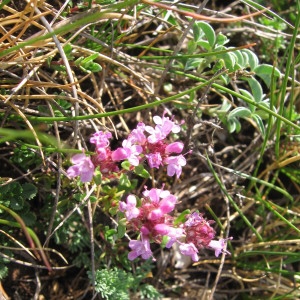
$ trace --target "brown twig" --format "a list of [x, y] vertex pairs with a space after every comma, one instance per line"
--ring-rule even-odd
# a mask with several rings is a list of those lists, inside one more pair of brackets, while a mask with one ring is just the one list
[[154, 6], [164, 9], [171, 10], [178, 13], [179, 14], [191, 17], [194, 19], [199, 20], [217, 23], [222, 23], [220, 22], [227, 23], [231, 23], [241, 21], [255, 16], [260, 15], [269, 10], [269, 8], [266, 8], [262, 10], [246, 15], [238, 17], [228, 18], [217, 18], [206, 16], [199, 14], [187, 11], [183, 11], [173, 7], [160, 3], [147, 0], [142, 0], [143, 3]]

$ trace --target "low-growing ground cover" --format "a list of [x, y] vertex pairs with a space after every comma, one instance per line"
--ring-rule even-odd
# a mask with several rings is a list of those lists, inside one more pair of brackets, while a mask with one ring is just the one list
[[83, 1], [7, 1], [1, 1], [0, 36], [0, 166], [0, 294], [6, 299], [299, 299], [299, 221], [300, 181], [299, 166], [300, 154], [299, 39], [300, 1], [185, 1], [115, 0]]

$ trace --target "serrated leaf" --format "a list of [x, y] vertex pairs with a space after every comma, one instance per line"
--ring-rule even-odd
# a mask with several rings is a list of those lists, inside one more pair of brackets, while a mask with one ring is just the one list
[[24, 214], [22, 214], [22, 218], [25, 223], [27, 226], [31, 226], [35, 225], [36, 219], [36, 215], [33, 213], [29, 211]]
[[253, 70], [256, 74], [258, 76], [264, 81], [268, 88], [269, 86], [270, 88], [272, 77], [272, 75], [276, 77], [280, 77], [281, 75], [280, 71], [276, 68], [271, 65], [266, 64], [262, 64], [258, 66]]
[[36, 195], [37, 194], [37, 190], [36, 186], [35, 186], [32, 184], [28, 183], [24, 183], [22, 186], [23, 190], [22, 195], [24, 199], [28, 199], [29, 200], [33, 199]]
[[21, 210], [23, 208], [24, 204], [24, 199], [21, 197], [13, 197], [15, 198], [11, 199], [10, 204], [10, 208], [13, 210]]

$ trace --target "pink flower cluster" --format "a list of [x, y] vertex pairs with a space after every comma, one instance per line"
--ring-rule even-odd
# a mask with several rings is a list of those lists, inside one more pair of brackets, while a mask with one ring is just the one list
[[67, 173], [70, 178], [80, 176], [80, 180], [83, 182], [89, 182], [92, 180], [94, 173], [96, 167], [99, 167], [101, 172], [103, 175], [118, 171], [119, 169], [116, 163], [112, 158], [112, 152], [109, 146], [110, 143], [109, 140], [112, 136], [109, 132], [105, 133], [101, 131], [94, 133], [90, 139], [90, 144], [95, 144], [95, 153], [92, 157], [88, 156], [84, 153], [74, 155], [71, 159], [71, 161], [74, 165], [68, 168]]
[[201, 216], [198, 212], [191, 213], [183, 224], [174, 225], [174, 219], [170, 214], [174, 209], [178, 199], [168, 191], [162, 189], [152, 188], [151, 190], [145, 189], [141, 201], [141, 205], [137, 207], [137, 198], [133, 195], [129, 195], [125, 202], [120, 202], [119, 206], [120, 211], [124, 213], [128, 222], [128, 228], [132, 230], [140, 233], [140, 240], [132, 240], [128, 243], [131, 250], [128, 255], [129, 260], [133, 260], [139, 256], [145, 259], [152, 257], [154, 260], [150, 245], [151, 242], [161, 243], [164, 236], [168, 237], [166, 247], [169, 248], [175, 243], [179, 244], [180, 252], [184, 255], [190, 256], [193, 261], [199, 261], [198, 253], [201, 249], [206, 248], [214, 250], [217, 257], [222, 253], [229, 253], [226, 249], [226, 239], [214, 240], [215, 232], [211, 225], [214, 221], [208, 221]]
[[146, 160], [150, 168], [159, 168], [163, 166], [167, 166], [167, 172], [168, 176], [181, 176], [182, 168], [186, 163], [186, 159], [181, 153], [184, 146], [182, 142], [167, 143], [166, 139], [170, 133], [178, 133], [181, 127], [169, 118], [164, 115], [162, 117], [154, 116], [153, 119], [156, 127], [147, 126], [140, 121], [137, 126], [122, 143], [122, 146], [113, 151], [110, 149], [109, 140], [112, 136], [110, 132], [105, 133], [101, 131], [94, 133], [90, 139], [90, 143], [95, 145], [96, 154], [91, 157], [84, 154], [77, 154], [70, 159], [73, 164], [67, 171], [68, 176], [72, 178], [79, 176], [82, 182], [87, 182], [91, 181], [96, 167], [99, 166], [101, 173], [105, 175], [119, 170], [116, 163], [120, 161], [127, 160], [131, 165], [135, 167], [142, 163]]
[[[167, 190], [154, 188], [149, 190], [146, 188], [140, 201], [133, 195], [129, 195], [126, 200], [119, 203], [119, 209], [125, 215], [129, 229], [140, 233], [140, 238], [129, 242], [130, 251], [128, 257], [131, 261], [140, 256], [144, 259], [153, 258], [153, 254], [150, 247], [151, 243], [161, 243], [166, 236], [167, 240], [166, 247], [170, 248], [174, 243], [178, 243], [180, 251], [184, 255], [190, 256], [193, 261], [199, 261], [198, 251], [204, 248], [213, 249], [217, 257], [222, 253], [229, 253], [226, 249], [226, 239], [214, 240], [215, 232], [211, 225], [214, 221], [208, 221], [198, 212], [191, 213], [181, 225], [174, 221], [174, 217], [169, 214], [173, 212], [178, 199]], [[137, 126], [122, 143], [122, 146], [113, 151], [110, 146], [111, 133], [106, 133], [101, 131], [94, 133], [90, 139], [90, 143], [95, 145], [95, 154], [91, 157], [83, 153], [75, 155], [70, 159], [73, 164], [67, 171], [68, 176], [72, 178], [79, 176], [82, 182], [88, 182], [92, 180], [96, 166], [100, 169], [102, 175], [107, 177], [119, 171], [117, 163], [124, 160], [128, 161], [133, 168], [147, 161], [150, 168], [167, 167], [167, 175], [179, 177], [182, 172], [182, 167], [186, 165], [186, 159], [181, 153], [184, 147], [183, 143], [179, 141], [168, 144], [166, 139], [170, 133], [178, 133], [181, 127], [164, 114], [162, 117], [153, 116], [155, 127], [147, 126], [141, 121]]]

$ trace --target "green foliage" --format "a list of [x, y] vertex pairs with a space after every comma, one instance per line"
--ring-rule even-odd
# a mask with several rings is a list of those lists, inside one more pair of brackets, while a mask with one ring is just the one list
[[[116, 299], [125, 300], [130, 299], [130, 292], [140, 292], [140, 299], [158, 299], [162, 297], [157, 290], [151, 285], [142, 283], [144, 279], [149, 271], [149, 264], [145, 268], [138, 267], [136, 273], [127, 272], [123, 269], [119, 269], [115, 267], [111, 269], [100, 269], [96, 271], [95, 282], [95, 288], [98, 293], [100, 293], [102, 298], [107, 299]], [[92, 279], [91, 272], [88, 272], [90, 279]]]
[[5, 207], [9, 208], [14, 211], [18, 211], [18, 213], [27, 225], [30, 226], [35, 223], [36, 217], [34, 213], [30, 209], [30, 205], [28, 201], [32, 200], [36, 196], [37, 188], [33, 184], [27, 183], [21, 184], [18, 182], [13, 182], [6, 185], [0, 186], [0, 204], [4, 205]]
[[41, 159], [39, 155], [35, 152], [30, 149], [26, 146], [22, 145], [19, 147], [14, 148], [12, 157], [10, 158], [12, 162], [19, 166], [22, 170], [26, 170], [30, 168], [32, 168], [40, 164], [41, 163]]
[[134, 280], [131, 274], [129, 274], [123, 270], [114, 268], [110, 270], [106, 269], [97, 270], [96, 273], [95, 288], [98, 293], [100, 293], [103, 298], [107, 299], [118, 300], [116, 299], [125, 300], [130, 299], [129, 293], [129, 289], [132, 285]]
[[[229, 85], [231, 81], [235, 81], [235, 86], [241, 94], [263, 106], [270, 109], [269, 99], [265, 99], [263, 92], [262, 82], [270, 89], [272, 77], [277, 79], [282, 76], [279, 70], [271, 65], [265, 64], [261, 64], [257, 55], [252, 51], [248, 49], [237, 49], [225, 46], [230, 40], [221, 33], [216, 34], [212, 26], [204, 22], [195, 22], [193, 29], [193, 38], [188, 45], [188, 54], [190, 54], [190, 58], [179, 58], [179, 61], [184, 62], [184, 70], [191, 70], [195, 69], [199, 72], [204, 72], [208, 74], [212, 72], [219, 72], [225, 67], [228, 73], [221, 75], [224, 84]], [[223, 102], [221, 107], [211, 109], [210, 112], [218, 116], [222, 122], [226, 125], [230, 133], [239, 132], [241, 128], [240, 118], [252, 120], [256, 123], [257, 127], [263, 136], [265, 132], [266, 125], [264, 121], [269, 119], [262, 109], [258, 109], [253, 105], [245, 103], [231, 110], [231, 104]], [[205, 56], [201, 54], [204, 50]], [[200, 52], [199, 55], [194, 53]]]

